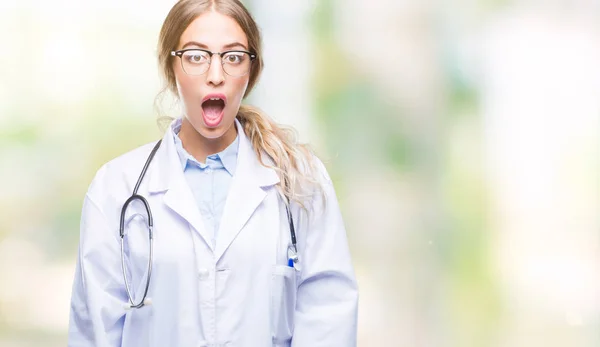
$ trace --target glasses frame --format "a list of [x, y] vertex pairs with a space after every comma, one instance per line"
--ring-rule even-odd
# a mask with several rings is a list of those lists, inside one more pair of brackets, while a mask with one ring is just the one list
[[[241, 75], [232, 75], [226, 72], [224, 66], [225, 63], [222, 58], [224, 54], [235, 52], [248, 54], [250, 58], [250, 67], [252, 66], [252, 62], [256, 59], [257, 55], [249, 51], [236, 49], [234, 50], [229, 50], [221, 52], [213, 52], [205, 49], [197, 48], [190, 48], [186, 49], [178, 50], [171, 51], [171, 56], [175, 57], [175, 56], [179, 57], [183, 71], [187, 74], [191, 76], [200, 76], [205, 74], [209, 70], [212, 63], [212, 59], [213, 55], [218, 55], [221, 59], [221, 65], [224, 73], [230, 76], [235, 77], [242, 77], [246, 75], [250, 72], [251, 68], [245, 74]], [[188, 51], [201, 51], [206, 52], [209, 56], [208, 68], [201, 74], [191, 74], [186, 71], [183, 65], [184, 63], [182, 58], [183, 54]]]

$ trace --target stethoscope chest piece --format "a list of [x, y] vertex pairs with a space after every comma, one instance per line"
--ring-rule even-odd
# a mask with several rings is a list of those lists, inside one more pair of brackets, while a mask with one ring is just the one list
[[290, 244], [288, 247], [287, 251], [288, 261], [288, 266], [294, 268], [298, 271], [302, 270], [301, 269], [301, 264], [297, 250], [296, 246]]

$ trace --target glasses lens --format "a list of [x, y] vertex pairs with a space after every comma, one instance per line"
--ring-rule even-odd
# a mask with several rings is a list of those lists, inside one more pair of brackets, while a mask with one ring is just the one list
[[224, 71], [229, 75], [238, 77], [246, 75], [250, 71], [251, 61], [249, 53], [233, 51], [227, 53], [222, 56], [222, 62]]
[[181, 57], [182, 63], [183, 68], [186, 73], [190, 75], [200, 75], [204, 73], [208, 70], [210, 61], [210, 55], [206, 52], [199, 50], [191, 50], [183, 53]]

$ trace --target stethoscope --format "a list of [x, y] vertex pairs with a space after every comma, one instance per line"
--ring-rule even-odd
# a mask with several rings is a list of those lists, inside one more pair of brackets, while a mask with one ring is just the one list
[[[135, 308], [140, 308], [146, 305], [151, 305], [151, 299], [147, 297], [149, 288], [152, 269], [153, 253], [153, 219], [150, 207], [148, 201], [142, 196], [137, 193], [141, 183], [154, 156], [163, 140], [159, 140], [151, 151], [140, 174], [132, 194], [125, 202], [121, 210], [120, 221], [120, 229], [121, 261], [124, 281], [129, 301], [130, 302], [123, 307], [127, 310]], [[127, 278], [127, 271], [125, 263], [124, 248], [125, 227], [124, 227], [126, 211], [129, 204], [136, 200], [142, 202], [147, 213], [149, 245], [149, 254], [145, 287], [142, 298], [136, 303], [131, 292], [130, 284]], [[296, 243], [296, 236], [292, 216], [287, 203], [286, 210], [290, 230], [291, 240], [291, 245], [288, 246], [288, 267], [294, 267], [299, 261]]]

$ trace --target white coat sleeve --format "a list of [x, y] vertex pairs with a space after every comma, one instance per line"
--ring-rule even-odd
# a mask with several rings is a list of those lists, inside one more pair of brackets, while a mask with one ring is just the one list
[[344, 225], [332, 182], [325, 171], [326, 181], [323, 185], [325, 193], [325, 203], [319, 199], [315, 206], [314, 216], [308, 218], [306, 230], [303, 231], [305, 239], [299, 251], [302, 265], [298, 287], [296, 307], [294, 315], [294, 329], [291, 347], [354, 347], [357, 343], [358, 289], [352, 264]]
[[72, 290], [68, 336], [68, 347], [108, 347], [121, 346], [121, 341], [125, 312], [123, 306], [128, 302], [123, 282], [120, 259], [120, 245], [118, 237], [118, 226], [109, 226], [104, 214], [99, 206], [87, 194], [84, 200], [81, 219], [79, 248]]

